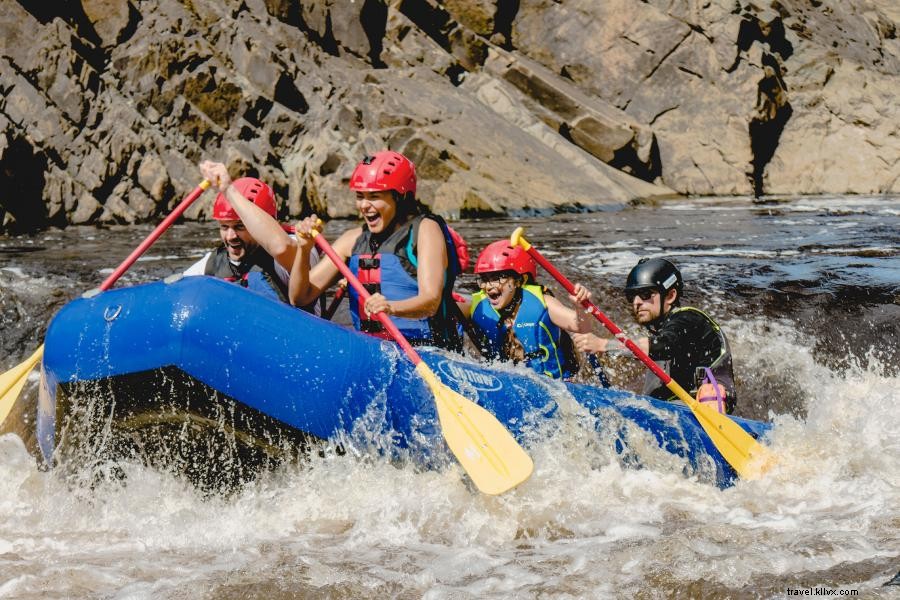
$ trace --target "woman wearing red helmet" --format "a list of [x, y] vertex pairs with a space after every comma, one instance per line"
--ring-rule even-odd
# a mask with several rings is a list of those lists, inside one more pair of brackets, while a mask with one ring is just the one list
[[[333, 247], [372, 295], [365, 303], [350, 287], [350, 310], [355, 328], [369, 334], [390, 339], [380, 322], [370, 316], [383, 310], [411, 343], [426, 344], [460, 350], [462, 343], [451, 309], [453, 283], [459, 271], [459, 263], [448, 227], [441, 218], [423, 211], [415, 196], [416, 188], [415, 167], [409, 159], [396, 152], [385, 150], [366, 157], [357, 165], [350, 178], [350, 187], [356, 194], [357, 209], [363, 222], [362, 226], [350, 229], [334, 241]], [[330, 261], [322, 261], [312, 269], [308, 258], [314, 245], [309, 233], [318, 223], [318, 218], [314, 215], [297, 223], [298, 249], [290, 279], [290, 301], [300, 305], [312, 302], [339, 279], [339, 271]]]
[[277, 220], [277, 208], [273, 189], [257, 178], [245, 177], [232, 181], [224, 164], [204, 160], [200, 165], [202, 174], [218, 192], [213, 207], [213, 218], [219, 222], [219, 233], [222, 244], [185, 271], [185, 275], [208, 275], [238, 283], [244, 287], [288, 303], [288, 275], [296, 252], [296, 241], [286, 233]]
[[[568, 332], [589, 332], [592, 324], [586, 312], [566, 307], [536, 282], [536, 263], [521, 246], [511, 246], [508, 240], [500, 240], [488, 245], [479, 256], [475, 265], [475, 273], [479, 275], [479, 291], [473, 295], [470, 303], [460, 303], [460, 307], [481, 334], [476, 342], [486, 357], [525, 363], [536, 372], [554, 378], [572, 378], [577, 370], [577, 362]], [[569, 297], [577, 304], [592, 296], [587, 289], [577, 283], [575, 295]]]

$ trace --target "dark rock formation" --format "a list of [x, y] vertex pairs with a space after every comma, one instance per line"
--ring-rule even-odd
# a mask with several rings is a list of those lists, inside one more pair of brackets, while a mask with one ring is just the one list
[[[0, 0], [0, 190], [0, 229], [15, 231], [69, 223], [132, 222], [158, 218], [198, 183], [197, 161], [209, 157], [226, 161], [234, 175], [255, 174], [270, 182], [283, 200], [282, 217], [313, 211], [339, 216], [354, 214], [354, 202], [345, 185], [355, 163], [366, 153], [388, 146], [407, 154], [419, 165], [421, 198], [442, 213], [468, 215], [617, 203], [670, 194], [859, 193], [900, 191], [897, 91], [900, 56], [897, 4], [892, 0], [840, 3], [821, 0], [774, 0], [770, 2], [638, 0], [355, 0], [76, 0], [58, 3]], [[207, 217], [212, 202], [200, 202], [189, 211], [188, 218]]]

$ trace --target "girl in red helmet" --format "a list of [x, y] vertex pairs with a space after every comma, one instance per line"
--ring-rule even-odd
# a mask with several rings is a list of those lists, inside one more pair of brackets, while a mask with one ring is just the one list
[[[460, 307], [477, 329], [481, 339], [476, 341], [485, 357], [525, 363], [536, 372], [554, 378], [572, 378], [577, 370], [577, 362], [570, 337], [567, 332], [589, 332], [592, 324], [587, 313], [564, 306], [544, 288], [536, 283], [536, 263], [521, 246], [511, 246], [508, 240], [500, 240], [488, 245], [479, 256], [475, 265], [475, 273], [479, 275], [479, 291], [474, 294], [469, 303], [459, 303]], [[569, 296], [576, 305], [592, 296], [587, 289], [577, 283], [575, 296]]]
[[[213, 218], [218, 221], [221, 245], [185, 271], [185, 275], [208, 275], [235, 282], [247, 288], [287, 302], [289, 273], [297, 246], [296, 241], [286, 233], [277, 220], [277, 207], [273, 190], [257, 178], [245, 177], [232, 181], [224, 164], [204, 160], [200, 165], [201, 173], [218, 191], [213, 207]], [[312, 306], [305, 306], [307, 310], [312, 311]]]
[[[369, 334], [390, 339], [380, 322], [370, 316], [383, 310], [411, 343], [426, 344], [461, 350], [462, 342], [452, 310], [452, 287], [459, 270], [459, 262], [448, 227], [441, 218], [426, 212], [416, 198], [416, 177], [414, 164], [400, 153], [385, 150], [366, 157], [357, 165], [350, 178], [350, 188], [354, 191], [362, 225], [348, 230], [334, 241], [333, 247], [372, 295], [366, 302], [350, 287], [350, 312], [355, 328]], [[312, 302], [339, 279], [339, 270], [329, 261], [322, 261], [312, 268], [309, 259], [314, 243], [309, 233], [319, 222], [315, 214], [297, 223], [298, 249], [291, 273], [289, 290], [291, 303], [301, 305]]]

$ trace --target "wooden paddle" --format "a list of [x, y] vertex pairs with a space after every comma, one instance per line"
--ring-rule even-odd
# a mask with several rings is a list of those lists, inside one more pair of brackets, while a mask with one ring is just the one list
[[[415, 370], [425, 381], [433, 393], [443, 436], [448, 446], [481, 492], [492, 495], [500, 494], [527, 480], [533, 470], [533, 462], [529, 456], [497, 418], [483, 408], [444, 385], [415, 351], [395, 325], [384, 312], [374, 314], [388, 332], [415, 366]], [[353, 273], [319, 232], [313, 229], [312, 233], [316, 246], [329, 257], [343, 276], [364, 299], [368, 299], [370, 295]]]
[[[209, 181], [203, 180], [143, 241], [103, 282], [99, 288], [102, 292], [108, 290], [127, 270], [185, 211], [210, 185]], [[29, 374], [34, 366], [40, 361], [43, 355], [44, 346], [43, 344], [26, 360], [8, 371], [0, 375], [0, 427], [5, 420], [22, 390]]]
[[[689, 407], [720, 453], [743, 479], [757, 479], [775, 464], [775, 457], [769, 450], [760, 444], [741, 427], [727, 416], [695, 400], [632, 341], [589, 300], [583, 300], [582, 305], [659, 378], [661, 382]], [[524, 229], [520, 227], [514, 230], [509, 242], [513, 246], [519, 245], [525, 250], [571, 294], [574, 294], [574, 285], [563, 275], [524, 238]]]

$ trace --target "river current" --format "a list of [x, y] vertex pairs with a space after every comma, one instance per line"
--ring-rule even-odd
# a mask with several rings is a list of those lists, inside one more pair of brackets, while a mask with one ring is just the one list
[[[591, 429], [563, 426], [528, 447], [537, 467], [529, 482], [498, 498], [480, 495], [467, 486], [457, 466], [437, 473], [371, 456], [313, 456], [308, 464], [285, 466], [228, 495], [204, 495], [178, 477], [133, 463], [117, 465], [126, 477], [75, 488], [34, 454], [33, 415], [18, 405], [0, 435], [0, 598], [565, 598], [602, 597], [783, 598], [800, 589], [870, 598], [900, 598], [900, 586], [884, 586], [900, 569], [900, 199], [880, 197], [814, 197], [756, 201], [741, 198], [676, 200], [636, 206], [611, 205], [597, 211], [452, 222], [468, 241], [472, 254], [521, 225], [530, 241], [567, 276], [592, 288], [596, 304], [632, 337], [639, 335], [620, 291], [625, 275], [641, 256], [669, 256], [683, 269], [687, 303], [710, 312], [726, 330], [734, 350], [740, 415], [775, 423], [769, 443], [780, 459], [776, 468], [760, 481], [742, 481], [724, 491], [682, 475], [679, 464], [664, 460], [642, 469], [626, 468], [612, 457], [592, 453]], [[48, 322], [62, 304], [97, 284], [151, 231], [152, 225], [102, 228], [78, 227], [0, 239], [0, 368], [12, 368], [40, 345]], [[214, 224], [189, 223], [173, 226], [117, 284], [134, 285], [180, 271], [201, 256], [217, 239]], [[634, 360], [621, 356], [604, 359], [614, 384], [627, 388], [642, 371]], [[332, 238], [351, 223], [331, 222], [325, 233]], [[467, 274], [457, 288], [472, 292], [476, 279]]]

